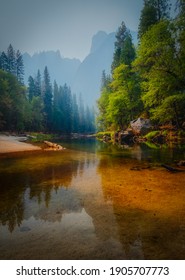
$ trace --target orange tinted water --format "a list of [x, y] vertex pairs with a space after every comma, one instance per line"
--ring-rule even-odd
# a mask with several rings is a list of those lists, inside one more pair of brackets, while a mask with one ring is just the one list
[[141, 160], [137, 147], [131, 150], [130, 155], [124, 154], [101, 152], [94, 153], [85, 151], [66, 150], [61, 152], [51, 152], [35, 154], [30, 154], [12, 157], [1, 158], [0, 171], [0, 259], [185, 259], [185, 172], [171, 174], [157, 164], [151, 164], [151, 161]]

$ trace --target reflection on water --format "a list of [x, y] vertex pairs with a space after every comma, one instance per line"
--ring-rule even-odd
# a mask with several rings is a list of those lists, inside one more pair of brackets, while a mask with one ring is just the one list
[[[184, 150], [174, 149], [152, 149], [148, 147], [139, 146], [118, 148], [112, 145], [106, 145], [90, 140], [90, 144], [85, 139], [83, 143], [69, 143], [74, 150], [67, 150], [59, 152], [50, 152], [12, 156], [1, 158], [0, 169], [0, 259], [184, 259], [185, 253], [185, 172], [173, 174], [169, 173], [156, 164], [162, 162], [171, 162], [183, 156]], [[154, 168], [151, 163], [156, 163]], [[135, 169], [135, 165], [141, 167]]]

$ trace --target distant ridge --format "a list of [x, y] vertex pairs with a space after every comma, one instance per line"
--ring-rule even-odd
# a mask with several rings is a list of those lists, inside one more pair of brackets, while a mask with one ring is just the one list
[[[77, 94], [81, 93], [85, 103], [91, 105], [95, 105], [96, 101], [99, 97], [100, 91], [101, 78], [103, 70], [105, 70], [106, 74], [110, 74], [114, 50], [115, 36], [115, 32], [108, 34], [103, 31], [98, 31], [93, 37], [89, 55], [85, 58], [82, 62], [78, 59], [63, 58], [60, 53], [60, 51], [45, 51], [37, 53], [31, 56], [27, 52], [23, 56], [25, 68], [25, 83], [27, 84], [29, 75], [35, 77], [39, 68], [42, 76], [44, 69], [44, 67], [47, 66], [49, 71], [52, 83], [55, 79], [59, 85], [64, 85], [64, 83], [71, 87], [72, 92]], [[137, 32], [130, 31], [133, 39], [133, 43], [137, 45]]]
[[67, 83], [69, 85], [71, 84], [73, 80], [77, 70], [81, 62], [79, 59], [73, 59], [65, 58], [61, 57], [60, 51], [42, 51], [44, 52], [36, 53], [32, 56], [31, 56], [27, 53], [23, 54], [23, 57], [25, 69], [25, 83], [27, 83], [29, 75], [30, 76], [36, 76], [38, 69], [43, 73], [45, 66], [49, 67], [48, 68], [52, 83], [55, 79], [59, 85], [64, 85], [62, 84]]

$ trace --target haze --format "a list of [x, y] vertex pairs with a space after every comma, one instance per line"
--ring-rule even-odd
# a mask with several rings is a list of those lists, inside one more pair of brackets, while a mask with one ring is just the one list
[[31, 54], [45, 50], [60, 50], [62, 56], [71, 58], [75, 57], [83, 60], [89, 53], [91, 45], [92, 36], [100, 30], [106, 31], [108, 33], [115, 32], [123, 20], [124, 20], [128, 28], [136, 32], [142, 6], [143, 0], [75, 0], [18, 0], [14, 1], [10, 0], [0, 0], [0, 50], [6, 50], [10, 43], [17, 49], [21, 50], [21, 52], [27, 52]]

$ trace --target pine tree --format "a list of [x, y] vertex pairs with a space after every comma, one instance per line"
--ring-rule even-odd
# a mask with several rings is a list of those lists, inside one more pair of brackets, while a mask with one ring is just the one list
[[119, 27], [117, 32], [116, 35], [115, 49], [113, 57], [113, 60], [111, 68], [112, 68], [112, 71], [118, 66], [120, 65], [120, 61], [121, 53], [122, 48], [125, 41], [126, 36], [127, 32], [127, 30], [126, 26], [124, 22], [122, 22], [120, 27]]
[[1, 54], [0, 61], [1, 59], [1, 69], [4, 71], [8, 72], [8, 59], [6, 53], [3, 51]]
[[68, 84], [64, 84], [64, 86], [59, 88], [59, 106], [61, 125], [61, 131], [68, 134], [71, 133], [72, 129], [72, 97], [70, 88], [66, 85]]
[[79, 129], [79, 112], [76, 96], [76, 94], [73, 94], [72, 101], [72, 132], [77, 133]]
[[56, 110], [59, 106], [59, 90], [58, 86], [56, 82], [56, 80], [54, 80], [53, 93], [53, 105], [55, 109], [56, 107]]
[[84, 104], [81, 93], [79, 96], [79, 132], [82, 133], [85, 131], [85, 113]]
[[141, 39], [141, 38], [145, 32], [149, 30], [151, 26], [152, 26], [161, 20], [169, 17], [170, 7], [171, 7], [168, 0], [145, 0], [144, 2], [144, 6], [141, 12], [140, 21], [138, 29], [138, 38]]
[[112, 68], [112, 74], [114, 70], [114, 69], [123, 63], [129, 66], [134, 59], [135, 57], [135, 49], [132, 42], [132, 38], [130, 32], [127, 28], [124, 22], [123, 21], [120, 27], [119, 27], [117, 32], [116, 35], [115, 49], [114, 53], [113, 60], [111, 68]]
[[37, 75], [35, 79], [35, 95], [37, 96], [41, 96], [41, 77], [40, 70], [38, 70]]
[[22, 85], [24, 81], [24, 66], [23, 59], [22, 55], [19, 50], [17, 50], [16, 55], [16, 75], [18, 80]]
[[36, 91], [35, 82], [32, 76], [29, 76], [28, 81], [28, 97], [30, 102], [36, 94], [35, 95]]
[[44, 70], [43, 90], [43, 95], [44, 109], [45, 125], [45, 129], [50, 131], [52, 127], [52, 88], [50, 80], [50, 77], [47, 66], [46, 66]]
[[15, 52], [11, 44], [10, 44], [7, 50], [7, 68], [8, 72], [15, 75], [16, 77], [16, 59]]
[[135, 58], [135, 48], [133, 44], [131, 35], [129, 31], [127, 31], [124, 43], [122, 47], [120, 58], [120, 64], [123, 63], [127, 65], [131, 65], [132, 62]]

